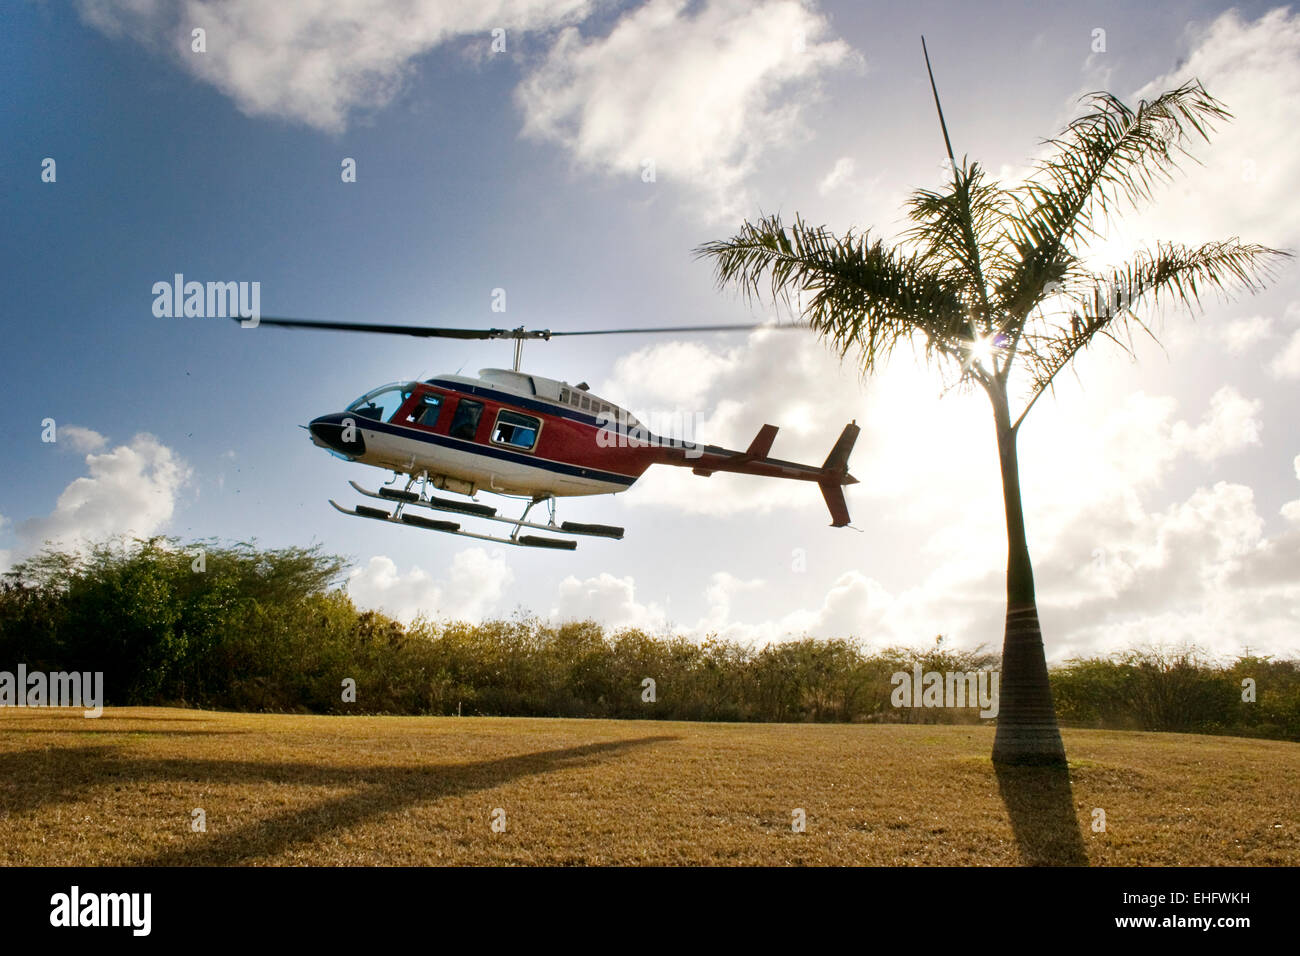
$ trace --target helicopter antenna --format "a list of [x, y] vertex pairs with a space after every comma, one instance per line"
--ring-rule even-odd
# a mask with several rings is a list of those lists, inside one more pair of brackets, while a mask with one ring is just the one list
[[956, 167], [955, 158], [948, 131], [940, 103], [936, 85], [924, 37], [922, 36], [923, 51], [937, 112], [950, 162], [955, 173]]

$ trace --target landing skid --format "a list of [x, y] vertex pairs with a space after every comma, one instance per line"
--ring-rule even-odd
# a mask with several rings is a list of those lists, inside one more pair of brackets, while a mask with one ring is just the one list
[[[351, 480], [350, 485], [359, 493], [370, 498], [395, 503], [394, 511], [362, 505], [347, 509], [331, 499], [329, 504], [345, 515], [386, 521], [439, 532], [522, 547], [575, 550], [577, 541], [558, 538], [519, 534], [523, 528], [564, 534], [622, 539], [624, 529], [611, 526], [580, 524], [572, 522], [555, 523], [555, 498], [536, 499], [530, 502], [518, 520], [497, 515], [494, 507], [475, 503], [423, 495], [410, 490], [416, 479], [412, 478], [404, 491], [387, 487], [374, 492]], [[464, 530], [458, 522], [431, 518], [404, 512], [410, 505], [443, 513], [511, 525], [514, 530], [509, 536], [493, 535]], [[529, 511], [543, 500], [550, 509], [550, 523], [543, 524], [526, 521]]]

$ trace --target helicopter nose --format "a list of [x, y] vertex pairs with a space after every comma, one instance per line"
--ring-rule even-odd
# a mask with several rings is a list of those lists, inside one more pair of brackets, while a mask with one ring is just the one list
[[355, 458], [365, 453], [364, 439], [354, 417], [346, 413], [336, 413], [315, 418], [307, 427], [315, 443], [351, 458]]

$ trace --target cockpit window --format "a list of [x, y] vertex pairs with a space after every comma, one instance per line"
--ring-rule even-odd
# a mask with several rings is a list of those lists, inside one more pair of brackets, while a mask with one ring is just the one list
[[382, 386], [366, 394], [348, 406], [347, 411], [363, 417], [381, 421], [389, 421], [410, 394], [410, 389], [402, 385]]

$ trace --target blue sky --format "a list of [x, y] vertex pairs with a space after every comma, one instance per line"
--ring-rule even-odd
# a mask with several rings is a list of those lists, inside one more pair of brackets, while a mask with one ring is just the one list
[[[1193, 70], [1238, 115], [1157, 207], [1115, 226], [1099, 256], [1153, 237], [1190, 240], [1231, 236], [1297, 248], [1295, 95], [1300, 95], [1300, 15], [1264, 4], [977, 4], [517, 2], [452, 13], [447, 6], [339, 2], [309, 14], [290, 5], [87, 1], [70, 5], [9, 3], [0, 14], [4, 328], [0, 564], [20, 560], [47, 538], [68, 542], [122, 531], [324, 545], [355, 560], [354, 597], [395, 614], [478, 617], [527, 611], [764, 641], [806, 632], [916, 645], [942, 632], [963, 645], [1000, 641], [1002, 541], [990, 418], [975, 397], [947, 396], [903, 355], [883, 378], [866, 384], [811, 339], [697, 335], [679, 341], [596, 339], [529, 345], [525, 368], [575, 382], [641, 412], [685, 412], [701, 420], [701, 438], [742, 447], [765, 421], [782, 427], [773, 454], [819, 463], [847, 419], [864, 425], [848, 500], [859, 532], [830, 529], [816, 490], [734, 476], [651, 475], [624, 496], [561, 502], [562, 518], [626, 525], [624, 542], [586, 541], [574, 555], [536, 554], [344, 519], [325, 502], [380, 476], [324, 455], [297, 426], [386, 381], [510, 364], [509, 343], [429, 342], [241, 328], [223, 320], [154, 318], [151, 285], [172, 277], [261, 282], [263, 313], [386, 322], [568, 329], [745, 321], [767, 315], [720, 291], [690, 250], [763, 211], [896, 234], [907, 189], [939, 184], [943, 154], [919, 47], [926, 33], [956, 148], [1014, 179], [1092, 88], [1148, 97]], [[1300, 628], [1300, 441], [1294, 394], [1300, 375], [1300, 285], [1291, 266], [1265, 296], [1208, 305], [1196, 324], [1168, 315], [1164, 350], [1090, 354], [1026, 425], [1024, 480], [1050, 657], [1156, 640], [1194, 640], [1223, 654], [1245, 647], [1294, 653]], [[357, 160], [357, 183], [340, 182], [343, 158]], [[206, 53], [190, 50], [191, 27], [206, 29]], [[41, 442], [43, 419], [59, 423], [60, 441]], [[490, 311], [494, 288], [507, 290], [507, 314]], [[41, 182], [43, 158], [57, 161], [57, 182]], [[506, 51], [490, 50], [495, 27], [505, 29]]]

